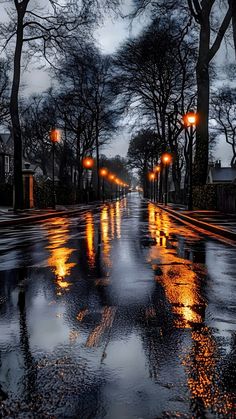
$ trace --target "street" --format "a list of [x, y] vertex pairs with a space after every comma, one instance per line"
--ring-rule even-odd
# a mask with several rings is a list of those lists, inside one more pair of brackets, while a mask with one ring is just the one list
[[136, 193], [132, 193], [120, 201], [97, 205], [83, 206], [79, 215], [72, 218], [56, 218], [37, 224], [1, 229], [0, 262], [0, 417], [29, 418], [103, 418], [112, 419], [151, 418], [232, 418], [236, 416], [236, 274], [236, 247], [218, 242], [174, 221], [166, 212], [141, 199]]

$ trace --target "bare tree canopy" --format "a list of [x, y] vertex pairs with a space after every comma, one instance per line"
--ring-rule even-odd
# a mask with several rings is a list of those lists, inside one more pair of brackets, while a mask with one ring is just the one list
[[[56, 57], [59, 49], [64, 48], [69, 39], [78, 39], [81, 32], [88, 33], [88, 28], [95, 22], [98, 15], [101, 11], [101, 7], [96, 0], [92, 1], [84, 0], [77, 2], [70, 0], [60, 2], [53, 0], [45, 0], [44, 4], [30, 0], [16, 0], [3, 2], [7, 5], [8, 21], [0, 25], [0, 36], [3, 49], [10, 48], [14, 44], [13, 80], [12, 85], [10, 103], [10, 110], [13, 136], [14, 140], [14, 164], [15, 196], [14, 205], [16, 209], [23, 207], [22, 157], [22, 147], [21, 128], [19, 114], [19, 90], [21, 77], [22, 57], [22, 53], [25, 53], [25, 60], [29, 59], [32, 55], [43, 55], [46, 60], [51, 63]], [[111, 1], [111, 5], [116, 4]]]

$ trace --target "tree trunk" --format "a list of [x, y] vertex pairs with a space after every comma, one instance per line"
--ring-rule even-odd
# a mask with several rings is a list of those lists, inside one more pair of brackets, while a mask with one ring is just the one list
[[204, 21], [201, 26], [200, 36], [199, 53], [198, 61], [196, 70], [197, 80], [197, 93], [198, 99], [197, 103], [198, 123], [196, 129], [196, 150], [194, 162], [194, 166], [193, 185], [203, 185], [206, 183], [208, 168], [208, 154], [209, 132], [208, 126], [209, 114], [209, 59], [210, 37], [210, 24], [209, 13], [206, 13], [204, 17]]
[[98, 122], [97, 120], [96, 127], [96, 162], [97, 180], [97, 199], [100, 200], [101, 194], [100, 187], [101, 189], [100, 180], [100, 164], [99, 147], [99, 135], [98, 126]]
[[18, 97], [19, 91], [21, 71], [21, 56], [23, 44], [23, 24], [24, 12], [18, 11], [17, 29], [16, 40], [16, 45], [14, 59], [14, 63], [13, 80], [10, 101], [10, 113], [12, 125], [13, 138], [14, 142], [14, 209], [22, 209], [24, 205], [23, 204], [23, 189], [22, 166], [22, 139], [20, 122], [19, 115]]

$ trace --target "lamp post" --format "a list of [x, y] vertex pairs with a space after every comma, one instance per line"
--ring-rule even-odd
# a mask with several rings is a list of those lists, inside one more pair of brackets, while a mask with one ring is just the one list
[[[192, 182], [193, 174], [193, 141], [195, 130], [194, 131], [194, 126], [196, 126], [197, 122], [197, 114], [193, 111], [192, 110], [188, 112], [188, 113], [184, 115], [183, 119], [187, 134], [188, 134], [189, 144], [189, 171], [188, 192], [188, 209], [190, 212], [193, 208], [193, 186]], [[190, 128], [189, 130], [188, 132], [188, 128]]]
[[52, 129], [50, 132], [50, 139], [52, 143], [52, 206], [54, 210], [56, 206], [56, 201], [55, 182], [55, 147], [56, 143], [60, 140], [60, 131], [57, 129]]
[[155, 195], [155, 199], [156, 197], [155, 201], [158, 202], [158, 194], [159, 184], [158, 186], [159, 178], [159, 174], [161, 169], [160, 165], [156, 165], [158, 166], [155, 166], [154, 171], [156, 175], [156, 182]]
[[166, 206], [168, 202], [168, 165], [170, 164], [171, 160], [171, 155], [168, 153], [164, 153], [162, 156], [162, 161], [164, 165], [165, 173], [165, 186], [164, 191], [165, 189], [164, 196], [164, 205]]
[[83, 168], [86, 169], [86, 203], [89, 203], [89, 181], [91, 181], [92, 171], [92, 170], [94, 163], [94, 159], [91, 157], [85, 157], [82, 161]]
[[107, 176], [108, 172], [109, 171], [105, 168], [101, 168], [100, 171], [100, 173], [99, 173], [102, 178], [102, 197], [104, 203], [105, 200], [105, 177]]
[[153, 200], [154, 198], [154, 186], [155, 178], [155, 174], [154, 172], [150, 172], [149, 175], [149, 179], [151, 186], [151, 190], [150, 199]]

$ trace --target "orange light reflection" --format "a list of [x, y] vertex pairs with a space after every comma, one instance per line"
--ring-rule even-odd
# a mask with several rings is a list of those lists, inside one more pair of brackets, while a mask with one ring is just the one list
[[104, 207], [103, 208], [101, 214], [101, 231], [103, 247], [103, 256], [105, 264], [109, 267], [111, 266], [110, 252], [111, 246], [110, 247], [109, 228], [109, 220], [108, 207], [106, 206]]
[[69, 238], [69, 233], [68, 235], [69, 227], [69, 221], [63, 218], [58, 218], [50, 223], [50, 227], [52, 224], [52, 228], [48, 232], [49, 245], [47, 247], [50, 252], [50, 256], [48, 259], [48, 264], [52, 269], [55, 274], [56, 278], [57, 285], [62, 289], [68, 289], [72, 283], [65, 281], [65, 278], [70, 275], [71, 270], [76, 264], [72, 262], [68, 262], [74, 250], [65, 246]]
[[171, 223], [168, 214], [158, 212], [153, 204], [149, 204], [148, 208], [149, 218], [149, 229], [151, 237], [156, 239], [157, 245], [151, 247], [149, 254], [149, 261], [160, 259], [160, 263], [156, 266], [154, 266], [154, 270], [158, 268], [161, 270], [161, 275], [156, 275], [155, 280], [162, 284], [167, 298], [172, 306], [172, 310], [177, 316], [175, 323], [176, 327], [181, 328], [189, 328], [195, 323], [202, 323], [202, 318], [205, 308], [205, 303], [200, 294], [198, 278], [196, 274], [192, 269], [191, 262], [183, 259], [178, 256], [176, 250], [172, 251], [169, 247], [169, 232]]
[[94, 238], [94, 222], [92, 212], [87, 212], [85, 216], [86, 224], [86, 234], [87, 248], [87, 252], [88, 262], [90, 267], [93, 268], [95, 263], [95, 257]]

